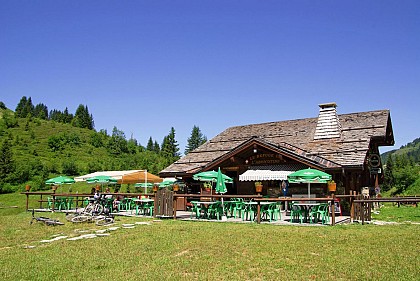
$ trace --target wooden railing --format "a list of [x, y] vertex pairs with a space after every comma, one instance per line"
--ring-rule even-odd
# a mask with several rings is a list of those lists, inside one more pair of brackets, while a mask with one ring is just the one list
[[[194, 198], [209, 198], [210, 200], [221, 199], [241, 198], [258, 202], [257, 207], [257, 223], [261, 223], [260, 204], [261, 201], [275, 202], [305, 201], [330, 202], [333, 207], [336, 198], [343, 199], [348, 199], [350, 202], [350, 221], [361, 221], [363, 225], [367, 221], [371, 221], [371, 212], [373, 203], [386, 202], [390, 202], [398, 204], [398, 205], [411, 203], [417, 206], [420, 201], [420, 196], [402, 197], [380, 198], [374, 198], [364, 197], [360, 194], [342, 195], [326, 198], [294, 198], [290, 197], [268, 198], [264, 198], [260, 195], [236, 195], [202, 194], [183, 194], [173, 193], [172, 201], [173, 217], [176, 220], [176, 202], [177, 198], [183, 198], [183, 200]], [[92, 197], [92, 194], [72, 193], [56, 193], [53, 191], [44, 191], [42, 192], [22, 192], [21, 194], [26, 195], [26, 210], [29, 210], [29, 196], [40, 196], [39, 202], [41, 209], [43, 203], [47, 202], [43, 196], [48, 196], [52, 197], [53, 203], [52, 210], [54, 210], [55, 197], [74, 197], [76, 206], [87, 197]], [[107, 195], [130, 197], [147, 196], [153, 198], [157, 195], [152, 193], [145, 194], [143, 193], [107, 193]], [[335, 225], [335, 212], [331, 211], [332, 221], [332, 225]]]

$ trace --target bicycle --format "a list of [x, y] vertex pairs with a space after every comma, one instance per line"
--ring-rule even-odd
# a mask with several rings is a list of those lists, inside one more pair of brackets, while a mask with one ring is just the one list
[[74, 215], [69, 218], [71, 222], [76, 223], [91, 222], [95, 222], [96, 225], [100, 226], [109, 225], [114, 223], [114, 217], [109, 215], [95, 215], [85, 214], [81, 213], [83, 214]]
[[90, 210], [88, 210], [88, 212], [84, 211], [80, 213], [67, 214], [66, 217], [67, 220], [73, 223], [94, 222], [95, 222], [95, 224], [99, 226], [108, 225], [114, 223], [114, 218], [113, 216], [109, 214], [109, 210], [105, 207], [103, 214]]
[[32, 218], [30, 222], [30, 224], [33, 224], [34, 221], [41, 222], [48, 226], [64, 225], [65, 224], [56, 219], [52, 219], [47, 217], [35, 217], [35, 211], [36, 210], [32, 209]]
[[105, 199], [99, 198], [97, 199], [91, 200], [88, 205], [84, 208], [83, 213], [93, 215], [97, 214], [98, 215], [103, 213], [104, 211], [104, 205], [100, 203]]

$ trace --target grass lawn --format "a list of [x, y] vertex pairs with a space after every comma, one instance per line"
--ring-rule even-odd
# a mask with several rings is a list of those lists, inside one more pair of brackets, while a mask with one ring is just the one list
[[372, 214], [372, 218], [383, 221], [398, 222], [420, 222], [420, 208], [413, 205], [400, 205], [400, 207], [395, 206], [391, 203], [381, 203], [383, 207], [374, 210], [380, 213], [376, 214], [374, 211]]
[[[109, 232], [109, 236], [71, 241], [63, 239], [45, 244], [39, 241], [59, 236], [73, 237], [109, 228], [86, 224], [74, 225], [66, 222], [64, 226], [49, 227], [39, 223], [29, 225], [31, 214], [23, 210], [24, 196], [13, 194], [0, 196], [0, 280], [170, 280], [419, 280], [420, 225], [406, 223], [395, 225], [341, 225], [333, 227], [280, 226], [268, 225], [181, 221], [168, 220], [156, 221], [152, 219], [120, 218], [114, 225], [121, 228]], [[151, 224], [139, 224], [129, 229], [122, 228], [123, 224], [147, 221]], [[51, 213], [44, 213], [44, 215], [65, 221], [63, 214]], [[19, 208], [5, 208], [15, 205]]]

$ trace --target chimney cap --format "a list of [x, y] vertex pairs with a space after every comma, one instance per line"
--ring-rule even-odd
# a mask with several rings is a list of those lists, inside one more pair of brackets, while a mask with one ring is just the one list
[[323, 109], [325, 108], [329, 108], [333, 107], [336, 108], [337, 106], [338, 105], [334, 102], [329, 102], [331, 103], [327, 103], [319, 104], [319, 107]]

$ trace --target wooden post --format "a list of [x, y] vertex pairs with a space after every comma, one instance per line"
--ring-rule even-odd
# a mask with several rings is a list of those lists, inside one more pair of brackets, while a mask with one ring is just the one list
[[75, 207], [77, 212], [78, 205], [79, 201], [78, 203], [79, 199], [78, 201], [79, 196], [77, 195], [76, 194]]
[[362, 225], [364, 225], [364, 223], [365, 217], [364, 219], [365, 213], [365, 203], [364, 201], [360, 204], [361, 208], [361, 217]]
[[56, 188], [53, 188], [53, 192], [52, 196], [53, 200], [52, 203], [52, 212], [54, 212], [55, 206], [55, 196]]
[[173, 196], [173, 219], [176, 220], [177, 203], [177, 197]]
[[259, 225], [261, 221], [260, 208], [260, 201], [258, 201], [257, 204], [257, 222]]
[[332, 203], [331, 207], [332, 211], [332, 218], [331, 216], [332, 222], [332, 226], [336, 225], [335, 224], [335, 194], [336, 193], [332, 192]]
[[353, 223], [355, 215], [354, 212], [355, 214], [354, 204], [354, 200], [353, 196], [357, 195], [356, 194], [356, 191], [350, 191], [350, 195], [354, 195], [351, 197], [350, 198], [350, 222]]
[[28, 210], [29, 202], [29, 195], [27, 191], [26, 193], [26, 210]]

